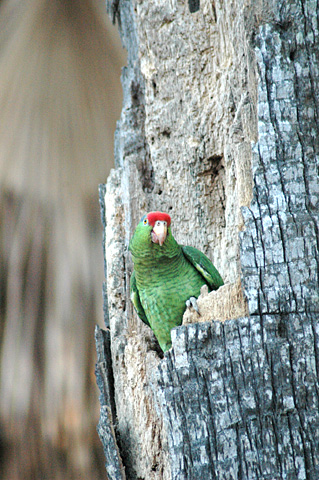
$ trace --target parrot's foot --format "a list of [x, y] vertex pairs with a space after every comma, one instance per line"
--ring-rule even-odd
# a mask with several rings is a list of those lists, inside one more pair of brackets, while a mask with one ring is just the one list
[[198, 315], [200, 315], [199, 308], [198, 309], [197, 299], [194, 297], [190, 297], [186, 302], [186, 307], [188, 308], [192, 308], [196, 311]]

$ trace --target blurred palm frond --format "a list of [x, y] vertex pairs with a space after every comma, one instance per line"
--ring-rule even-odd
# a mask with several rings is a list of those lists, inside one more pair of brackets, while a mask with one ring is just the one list
[[104, 5], [95, 0], [8, 0], [0, 4], [0, 266], [0, 353], [1, 357], [0, 386], [1, 403], [0, 407], [2, 462], [0, 468], [3, 478], [18, 479], [103, 477], [103, 459], [95, 429], [98, 410], [94, 374], [94, 353], [93, 338], [94, 324], [102, 321], [101, 283], [103, 266], [97, 194], [97, 184], [105, 181], [113, 160], [113, 134], [121, 106], [120, 68], [125, 61], [122, 49], [106, 17]]

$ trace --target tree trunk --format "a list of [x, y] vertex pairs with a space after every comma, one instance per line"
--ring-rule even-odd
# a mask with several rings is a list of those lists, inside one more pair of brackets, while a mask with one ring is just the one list
[[[132, 1], [113, 2], [109, 7], [118, 20], [123, 41], [128, 51], [128, 65], [123, 74], [124, 105], [115, 140], [116, 165], [100, 195], [105, 233], [105, 315], [108, 334], [97, 331], [98, 358], [97, 377], [101, 392], [101, 420], [98, 428], [105, 450], [109, 478], [182, 479], [319, 479], [319, 380], [318, 209], [319, 202], [318, 161], [319, 146], [318, 123], [318, 18], [315, 3], [309, 0], [280, 2], [202, 1], [197, 11], [196, 2]], [[127, 249], [129, 239], [142, 213], [156, 209], [170, 212], [175, 237], [181, 243], [195, 246], [208, 255], [221, 273], [226, 285], [213, 295], [201, 298], [211, 303], [209, 322], [197, 323], [197, 316], [172, 331], [173, 348], [161, 358], [152, 332], [133, 314], [129, 296], [129, 282], [132, 265]]]

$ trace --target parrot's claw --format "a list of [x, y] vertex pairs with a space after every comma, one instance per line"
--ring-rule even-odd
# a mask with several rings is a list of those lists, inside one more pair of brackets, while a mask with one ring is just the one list
[[198, 315], [200, 315], [199, 308], [198, 309], [197, 299], [194, 297], [190, 297], [186, 302], [186, 307], [188, 308], [192, 308], [196, 311]]

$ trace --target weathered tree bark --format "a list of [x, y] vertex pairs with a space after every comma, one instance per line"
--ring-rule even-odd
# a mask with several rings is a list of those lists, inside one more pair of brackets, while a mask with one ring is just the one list
[[[116, 165], [100, 195], [105, 233], [105, 308], [108, 337], [97, 332], [99, 357], [97, 367], [101, 395], [102, 413], [99, 431], [105, 449], [109, 478], [124, 478], [123, 462], [126, 478], [169, 479], [319, 479], [319, 353], [318, 156], [319, 152], [318, 71], [318, 6], [310, 0], [281, 2], [201, 1], [199, 11], [190, 14], [187, 2], [119, 1], [110, 7], [118, 19], [123, 41], [128, 51], [128, 66], [123, 74], [124, 104], [115, 142]], [[152, 334], [133, 313], [129, 298], [129, 281], [132, 265], [127, 250], [129, 238], [142, 213], [154, 209], [171, 212], [175, 238], [206, 252], [224, 277], [230, 308], [221, 307], [224, 315], [216, 314], [222, 293], [211, 298], [210, 322], [185, 324], [172, 331], [173, 348], [161, 358]], [[111, 391], [113, 400], [109, 400], [106, 391]], [[111, 414], [104, 416], [105, 407]]]

